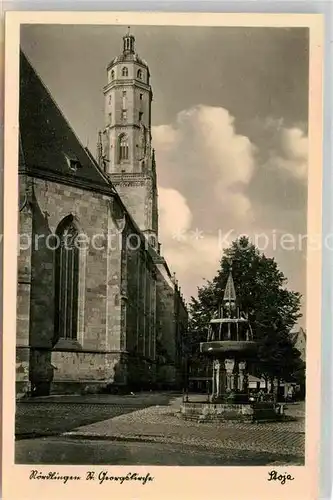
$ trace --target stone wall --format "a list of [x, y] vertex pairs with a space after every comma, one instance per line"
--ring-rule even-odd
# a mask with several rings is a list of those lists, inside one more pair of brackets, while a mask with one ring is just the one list
[[[120, 351], [121, 324], [121, 313], [120, 288], [121, 276], [120, 255], [121, 249], [116, 244], [110, 252], [102, 243], [110, 230], [116, 233], [118, 229], [110, 208], [112, 198], [101, 194], [40, 179], [33, 179], [29, 201], [30, 212], [29, 217], [22, 211], [20, 219], [20, 233], [26, 231], [30, 216], [32, 243], [30, 247], [31, 257], [31, 278], [30, 295], [28, 292], [29, 284], [18, 281], [18, 333], [17, 338], [18, 382], [22, 382], [22, 376], [26, 377], [29, 363], [29, 380], [35, 385], [45, 385], [62, 380], [80, 380], [80, 373], [84, 374], [84, 378], [93, 380], [102, 378], [109, 382], [113, 376], [112, 366], [108, 363], [106, 354], [111, 351]], [[77, 341], [55, 338], [55, 253], [53, 246], [57, 242], [50, 237], [55, 235], [59, 223], [70, 214], [74, 217], [80, 232], [87, 237], [87, 244], [80, 250], [78, 332]], [[19, 270], [28, 269], [29, 258], [23, 252], [19, 257]], [[87, 359], [83, 352], [96, 350], [96, 354], [89, 354], [91, 362], [87, 371]], [[53, 360], [56, 355], [57, 370], [53, 366]], [[29, 315], [29, 328], [26, 322]], [[20, 180], [23, 187], [24, 178]], [[60, 356], [58, 350], [64, 351]]]
[[19, 231], [19, 240], [17, 288], [17, 345], [20, 346], [16, 354], [16, 370], [17, 386], [20, 393], [26, 393], [29, 389], [29, 342], [30, 308], [31, 276], [31, 247], [30, 243], [32, 232], [32, 215], [31, 208], [28, 197], [30, 197], [31, 189], [31, 183], [29, 178], [25, 176], [21, 176], [19, 186], [19, 191], [20, 207], [18, 223]]
[[[17, 319], [17, 386], [19, 394], [27, 392], [30, 383], [41, 388], [42, 393], [58, 391], [65, 392], [76, 390], [80, 385], [130, 385], [137, 382], [144, 387], [153, 387], [156, 377], [156, 341], [157, 275], [152, 259], [146, 248], [146, 241], [131, 221], [117, 197], [108, 196], [40, 179], [30, 179], [28, 183], [30, 187], [29, 201], [20, 213], [20, 232], [30, 233], [33, 244], [19, 254], [18, 306]], [[72, 214], [80, 232], [85, 235], [87, 244], [80, 248], [78, 332], [76, 340], [55, 338], [55, 253], [52, 246], [57, 242], [52, 240], [61, 221]], [[25, 177], [21, 177], [21, 188], [25, 193], [27, 189]], [[129, 235], [136, 235], [131, 247], [127, 246]]]
[[[119, 183], [115, 182], [116, 189], [129, 212], [138, 225], [141, 230], [146, 229], [146, 212], [145, 208], [147, 205], [147, 199], [148, 193], [147, 184], [143, 179], [138, 181], [129, 181], [126, 183]], [[111, 179], [113, 182], [113, 178], [111, 174]]]
[[175, 288], [174, 301], [175, 318], [176, 340], [175, 338], [176, 348], [175, 359], [176, 369], [177, 385], [182, 388], [185, 387], [186, 381], [185, 379], [186, 377], [185, 373], [187, 368], [185, 362], [184, 350], [185, 348], [185, 339], [188, 329], [188, 312], [185, 303], [177, 284]]
[[51, 361], [54, 375], [52, 384], [54, 387], [67, 384], [74, 386], [79, 382], [82, 391], [90, 387], [103, 388], [108, 386], [116, 381], [122, 385], [124, 376], [119, 365], [120, 359], [120, 353], [100, 353], [78, 352], [63, 352], [52, 352]]
[[124, 309], [126, 328], [126, 350], [129, 354], [128, 363], [128, 384], [135, 389], [140, 388], [150, 388], [155, 385], [156, 333], [156, 276], [155, 267], [151, 257], [146, 249], [147, 243], [143, 236], [139, 237], [134, 226], [129, 222], [125, 229], [123, 237], [123, 266], [122, 270], [124, 297]]
[[156, 331], [157, 353], [158, 364], [157, 367], [157, 384], [163, 387], [174, 387], [176, 383], [176, 328], [174, 304], [175, 296], [175, 290], [174, 285], [168, 273], [166, 266], [160, 263], [157, 267], [157, 320]]

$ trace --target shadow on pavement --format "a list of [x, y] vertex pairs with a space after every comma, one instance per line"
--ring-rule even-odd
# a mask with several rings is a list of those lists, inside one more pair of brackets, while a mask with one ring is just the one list
[[174, 400], [177, 394], [173, 393], [138, 393], [140, 394], [122, 396], [116, 395], [59, 396], [40, 398], [34, 398], [27, 400], [18, 401], [16, 405], [15, 426], [15, 432], [16, 440], [25, 439], [32, 439], [45, 436], [55, 436], [69, 431], [78, 427], [109, 419], [155, 405], [168, 406], [171, 400]]
[[16, 444], [16, 463], [49, 465], [54, 464], [86, 465], [90, 464], [99, 465], [132, 465], [195, 466], [266, 466], [271, 464], [296, 465], [305, 465], [302, 457], [297, 456], [245, 450], [223, 449], [217, 451], [196, 446], [150, 442], [145, 442], [114, 439], [83, 440], [85, 441], [59, 438], [55, 439], [49, 438], [44, 438], [33, 441], [21, 441]]

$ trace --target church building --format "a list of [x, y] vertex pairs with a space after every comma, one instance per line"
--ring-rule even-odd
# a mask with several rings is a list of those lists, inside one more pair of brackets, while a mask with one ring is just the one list
[[158, 233], [157, 170], [151, 135], [151, 114], [152, 92], [148, 65], [136, 53], [134, 36], [129, 33], [123, 37], [123, 52], [108, 65], [104, 90], [105, 122], [98, 138], [97, 159], [81, 143], [38, 75], [22, 52], [20, 56], [19, 177], [19, 238], [17, 306], [16, 382], [17, 396], [96, 392], [100, 391], [181, 388], [183, 368], [183, 339], [187, 329], [188, 314], [180, 289], [162, 254]]

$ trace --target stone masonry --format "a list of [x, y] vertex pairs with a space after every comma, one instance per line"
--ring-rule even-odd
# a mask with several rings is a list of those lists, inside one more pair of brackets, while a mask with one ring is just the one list
[[[187, 327], [187, 311], [182, 297], [166, 263], [155, 247], [151, 246], [107, 176], [99, 167], [89, 152], [80, 143], [26, 58], [21, 53], [21, 89], [19, 183], [20, 195], [19, 218], [20, 249], [18, 259], [16, 372], [18, 395], [82, 392], [119, 389], [121, 387], [152, 388], [158, 385], [173, 387], [178, 384], [181, 365], [181, 336]], [[59, 320], [59, 306], [56, 299], [56, 282], [59, 270], [56, 258], [58, 231], [66, 221], [72, 221], [78, 232], [79, 247], [76, 274], [77, 305], [75, 335], [62, 337], [55, 326]]]

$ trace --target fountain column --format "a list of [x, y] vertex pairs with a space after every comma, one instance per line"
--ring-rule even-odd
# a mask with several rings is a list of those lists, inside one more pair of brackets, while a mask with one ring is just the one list
[[232, 391], [234, 388], [233, 371], [235, 363], [235, 360], [233, 359], [225, 359], [225, 363], [226, 377], [226, 388], [228, 392]]
[[246, 364], [245, 362], [239, 362], [239, 389], [241, 393], [242, 393], [246, 392], [245, 387], [246, 378], [245, 374]]
[[212, 397], [213, 399], [217, 399], [221, 397], [222, 397], [225, 392], [226, 388], [226, 374], [223, 361], [218, 360], [214, 360], [213, 365], [213, 378]]
[[216, 364], [215, 359], [212, 364], [212, 398], [216, 397], [215, 396], [216, 390], [216, 377], [215, 368]]
[[233, 389], [234, 391], [238, 391], [240, 390], [239, 371], [239, 362], [236, 360], [235, 360], [233, 372]]
[[217, 360], [215, 362], [215, 393], [214, 397], [217, 398], [218, 398], [221, 389], [220, 386], [220, 362], [221, 361]]

